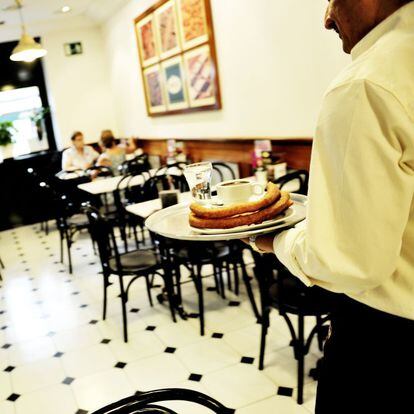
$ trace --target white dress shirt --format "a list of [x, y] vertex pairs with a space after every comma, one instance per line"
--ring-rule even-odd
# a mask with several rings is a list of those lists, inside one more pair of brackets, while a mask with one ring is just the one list
[[99, 153], [90, 146], [85, 145], [83, 149], [83, 153], [79, 153], [75, 147], [73, 146], [63, 151], [62, 156], [62, 170], [68, 171], [72, 171], [78, 169], [84, 170], [90, 167], [90, 165], [99, 157]]
[[414, 65], [414, 1], [401, 8], [375, 28], [355, 46], [351, 53], [353, 61], [332, 83], [325, 96], [314, 140], [312, 155], [307, 217], [305, 222], [277, 236], [274, 241], [274, 250], [280, 261], [307, 285], [318, 285], [331, 291], [343, 293], [364, 304], [389, 313], [414, 320]]

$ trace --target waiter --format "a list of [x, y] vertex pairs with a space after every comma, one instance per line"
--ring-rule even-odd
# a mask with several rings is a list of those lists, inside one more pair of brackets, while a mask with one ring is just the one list
[[326, 13], [325, 27], [336, 31], [342, 40], [344, 52], [352, 54], [352, 61], [330, 86], [325, 96], [314, 140], [311, 168], [307, 220], [299, 225], [274, 237], [266, 236], [250, 241], [254, 248], [275, 253], [281, 262], [307, 286], [317, 286], [338, 293], [338, 305], [332, 313], [331, 334], [326, 343], [316, 402], [316, 414], [363, 413], [414, 413], [414, 125], [414, 1], [388, 0], [331, 0]]

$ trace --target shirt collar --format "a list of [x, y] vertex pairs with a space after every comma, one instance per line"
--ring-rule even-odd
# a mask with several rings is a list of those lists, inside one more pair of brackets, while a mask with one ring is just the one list
[[352, 60], [356, 59], [369, 49], [382, 37], [387, 33], [399, 26], [403, 22], [409, 20], [414, 19], [414, 2], [411, 2], [396, 11], [368, 33], [365, 37], [358, 42], [351, 51]]

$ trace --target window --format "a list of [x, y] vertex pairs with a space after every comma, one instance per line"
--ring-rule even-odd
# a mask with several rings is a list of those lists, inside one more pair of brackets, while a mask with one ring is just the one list
[[14, 127], [13, 138], [13, 156], [16, 157], [21, 155], [43, 150], [49, 149], [49, 145], [44, 120], [42, 116], [44, 110], [40, 94], [40, 89], [36, 86], [13, 89], [4, 88], [0, 93], [0, 121], [11, 121]]

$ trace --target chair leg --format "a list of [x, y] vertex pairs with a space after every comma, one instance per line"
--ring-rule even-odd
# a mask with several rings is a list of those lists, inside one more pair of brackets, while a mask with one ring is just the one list
[[201, 265], [196, 265], [196, 271], [195, 276], [194, 274], [198, 294], [199, 298], [199, 307], [200, 329], [200, 335], [203, 336], [205, 335], [205, 330], [204, 309], [204, 305], [203, 290], [201, 272]]
[[138, 250], [139, 246], [139, 242], [137, 232], [136, 226], [132, 226], [133, 230], [134, 239], [136, 244], [136, 247]]
[[318, 347], [320, 351], [323, 351], [323, 344], [324, 338], [321, 331], [322, 323], [322, 319], [320, 315], [317, 315], [316, 317], [317, 327], [318, 325], [317, 337], [318, 343]]
[[244, 264], [243, 264], [242, 269], [241, 267], [243, 281], [244, 281], [248, 297], [254, 314], [258, 322], [260, 322], [261, 318], [260, 314], [259, 313], [255, 299], [251, 285], [249, 277]]
[[269, 314], [270, 310], [268, 309], [264, 309], [262, 318], [261, 323], [261, 340], [260, 344], [259, 363], [259, 370], [263, 370], [264, 368], [264, 359], [266, 343], [266, 338], [268, 330], [270, 323], [269, 318]]
[[221, 298], [226, 299], [225, 290], [223, 275], [222, 267], [220, 266], [218, 274], [218, 278], [220, 285]]
[[45, 234], [48, 235], [49, 233], [49, 228], [48, 219], [45, 224]]
[[298, 391], [297, 400], [298, 404], [303, 404], [303, 400], [304, 378], [304, 356], [305, 358], [304, 351], [304, 316], [299, 314], [298, 319], [298, 337], [296, 347], [297, 347], [296, 351], [298, 363]]
[[228, 288], [231, 292], [232, 290], [232, 285], [230, 269], [230, 263], [228, 260], [226, 263], [226, 268], [227, 280]]
[[3, 262], [1, 258], [0, 259], [0, 264], [1, 268], [3, 268], [4, 270], [5, 267]]
[[234, 269], [235, 287], [235, 293], [238, 297], [239, 293], [239, 279], [238, 262], [234, 263]]
[[151, 284], [149, 279], [149, 275], [146, 275], [145, 278], [147, 291], [149, 302], [151, 307], [153, 307], [153, 303], [151, 291]]
[[169, 305], [170, 310], [173, 321], [175, 324], [177, 322], [175, 314], [174, 301], [174, 297], [173, 272], [171, 271], [165, 272], [164, 270], [164, 282], [167, 293]]
[[61, 231], [60, 232], [60, 261], [63, 265], [63, 235]]
[[119, 276], [120, 287], [121, 295], [120, 293], [122, 308], [123, 326], [123, 330], [124, 342], [127, 343], [128, 341], [127, 320], [127, 316], [126, 305], [128, 300], [126, 290], [125, 292], [122, 275]]
[[66, 237], [67, 245], [68, 262], [69, 266], [69, 273], [72, 274], [73, 272], [72, 266], [71, 251], [71, 247], [72, 241], [71, 241], [69, 236]]
[[109, 285], [109, 279], [107, 275], [104, 275], [103, 278], [104, 291], [103, 302], [103, 320], [107, 319], [106, 318], [107, 310], [107, 289]]

